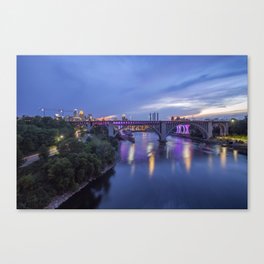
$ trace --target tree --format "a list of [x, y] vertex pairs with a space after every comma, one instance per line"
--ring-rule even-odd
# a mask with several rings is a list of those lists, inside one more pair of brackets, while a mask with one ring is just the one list
[[23, 163], [24, 162], [23, 158], [23, 154], [18, 146], [17, 151], [17, 167], [20, 167]]
[[58, 152], [59, 150], [60, 155], [65, 156], [66, 156], [72, 153], [79, 153], [83, 152], [85, 147], [84, 143], [80, 142], [77, 140], [73, 138], [68, 138], [70, 139], [65, 140], [60, 143], [58, 147]]
[[35, 179], [32, 174], [28, 174], [28, 175], [23, 176], [19, 179], [17, 183], [18, 185], [18, 191], [24, 190], [25, 191], [29, 191], [33, 189], [35, 181]]
[[49, 148], [47, 146], [43, 145], [39, 148], [39, 158], [45, 160], [47, 160], [49, 156]]
[[246, 118], [242, 120], [238, 120], [233, 118], [230, 123], [229, 129], [229, 133], [232, 135], [247, 135], [247, 118]]
[[57, 143], [58, 136], [63, 134], [65, 139], [69, 137], [72, 137], [74, 133], [74, 129], [72, 125], [68, 123], [63, 120], [61, 121], [55, 120], [50, 117], [41, 117], [38, 116], [34, 117], [23, 117], [17, 120], [17, 145], [23, 153], [25, 155], [38, 151], [38, 150], [43, 144], [47, 146], [51, 146]]
[[57, 158], [55, 161], [51, 162], [50, 166], [48, 170], [48, 176], [49, 180], [53, 185], [58, 192], [60, 193], [71, 190], [75, 187], [74, 174], [74, 170], [71, 163], [68, 159], [64, 157], [65, 158]]

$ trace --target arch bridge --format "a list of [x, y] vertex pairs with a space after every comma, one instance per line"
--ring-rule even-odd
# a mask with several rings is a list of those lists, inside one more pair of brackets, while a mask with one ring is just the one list
[[202, 134], [204, 139], [210, 139], [213, 135], [213, 127], [220, 127], [220, 135], [223, 136], [229, 135], [228, 134], [229, 121], [212, 121], [186, 120], [164, 121], [132, 121], [68, 121], [72, 124], [76, 126], [85, 126], [89, 132], [95, 126], [105, 126], [108, 131], [108, 136], [114, 137], [123, 129], [130, 127], [139, 128], [143, 126], [148, 126], [148, 128], [152, 130], [159, 136], [159, 140], [165, 142], [167, 137], [172, 131], [176, 129], [176, 134], [183, 134], [187, 135], [190, 134], [190, 127], [192, 126], [197, 128]]

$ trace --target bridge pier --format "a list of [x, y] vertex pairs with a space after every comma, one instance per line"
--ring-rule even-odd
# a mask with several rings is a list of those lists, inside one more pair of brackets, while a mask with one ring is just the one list
[[227, 122], [224, 126], [224, 134], [226, 137], [229, 133], [229, 127]]
[[160, 135], [159, 139], [160, 143], [166, 143], [167, 139], [166, 141], [167, 134], [166, 127], [166, 123], [164, 123], [160, 122]]
[[220, 128], [220, 136], [225, 136], [224, 129], [221, 125]]
[[213, 137], [213, 126], [212, 122], [208, 122], [207, 135], [207, 139], [209, 139]]
[[110, 137], [114, 137], [114, 125], [113, 124], [109, 124], [107, 127], [108, 131], [108, 136]]

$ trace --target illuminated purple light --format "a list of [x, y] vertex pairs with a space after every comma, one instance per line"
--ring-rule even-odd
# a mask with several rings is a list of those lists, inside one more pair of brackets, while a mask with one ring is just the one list
[[190, 125], [188, 124], [184, 125], [177, 125], [176, 128], [176, 133], [179, 134], [190, 134], [189, 127], [190, 129]]

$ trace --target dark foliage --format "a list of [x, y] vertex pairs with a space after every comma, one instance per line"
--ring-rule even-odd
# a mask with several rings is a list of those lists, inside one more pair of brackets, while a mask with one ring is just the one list
[[39, 154], [39, 158], [42, 159], [47, 160], [49, 156], [49, 148], [47, 146], [43, 145], [39, 148], [38, 152]]
[[43, 146], [39, 149], [40, 153], [41, 159], [27, 167], [18, 169], [17, 190], [17, 208], [42, 208], [48, 205], [48, 204], [54, 196], [62, 194], [66, 192], [75, 190], [82, 183], [89, 180], [92, 177], [96, 177], [100, 175], [105, 166], [112, 164], [115, 160], [115, 150], [113, 146], [118, 146], [118, 142], [113, 139], [104, 139], [103, 135], [98, 137], [94, 135], [88, 142], [83, 143], [72, 137], [71, 138], [67, 138], [58, 144], [59, 155], [47, 158], [47, 147]]
[[247, 135], [247, 117], [246, 117], [242, 120], [232, 119], [230, 123], [229, 129], [229, 133], [232, 135]]
[[64, 138], [72, 137], [74, 133], [74, 128], [68, 123], [62, 120], [56, 120], [49, 117], [41, 117], [37, 116], [35, 117], [24, 117], [17, 120], [17, 145], [21, 152], [24, 156], [34, 152], [37, 152], [42, 145], [49, 146], [55, 145], [60, 141], [59, 136], [63, 134]]

